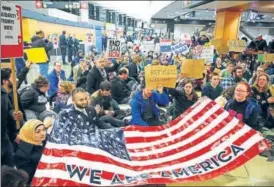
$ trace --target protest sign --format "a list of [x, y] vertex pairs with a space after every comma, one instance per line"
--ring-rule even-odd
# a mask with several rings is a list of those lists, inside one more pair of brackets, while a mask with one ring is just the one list
[[177, 77], [177, 67], [174, 65], [167, 66], [157, 65], [152, 65], [154, 66], [149, 65], [145, 67], [145, 74], [146, 88], [156, 89], [159, 85], [160, 86], [171, 88], [175, 88]]
[[199, 56], [203, 53], [202, 52], [203, 47], [200, 45], [198, 45], [193, 48], [192, 49], [192, 54], [198, 56]]
[[108, 43], [108, 58], [119, 58], [121, 55], [121, 42], [119, 40], [111, 39], [110, 39]]
[[268, 53], [264, 54], [264, 62], [273, 62], [274, 60], [274, 54], [273, 54]]
[[160, 43], [160, 52], [162, 53], [171, 52], [171, 42], [169, 40], [165, 39], [166, 40], [162, 39]]
[[146, 51], [146, 52], [150, 51], [154, 51], [155, 47], [154, 43], [152, 42], [143, 42], [141, 47], [143, 52]]
[[187, 44], [191, 44], [192, 43], [190, 34], [188, 33], [182, 33], [181, 36], [181, 40], [185, 42]]
[[245, 50], [246, 46], [246, 42], [243, 40], [229, 40], [227, 44], [228, 48], [229, 46], [229, 51], [238, 52], [243, 52]]
[[203, 74], [205, 67], [204, 68], [205, 60], [206, 59], [185, 59], [182, 61], [181, 68], [181, 74], [186, 78], [191, 78], [198, 79], [203, 78]]
[[214, 46], [212, 45], [208, 46], [203, 46], [202, 52], [201, 54], [201, 58], [206, 60], [206, 63], [213, 63], [214, 51]]
[[22, 20], [21, 7], [9, 2], [5, 1], [1, 1], [1, 59], [8, 58], [24, 57], [23, 56], [23, 44], [22, 25]]
[[188, 53], [189, 51], [189, 49], [187, 45], [188, 44], [182, 43], [181, 42], [177, 44], [171, 46], [171, 50], [173, 53], [184, 54]]
[[34, 48], [26, 49], [24, 50], [28, 58], [28, 61], [31, 61], [33, 63], [44, 63], [48, 62], [48, 57], [46, 53], [45, 48], [41, 47], [43, 48]]

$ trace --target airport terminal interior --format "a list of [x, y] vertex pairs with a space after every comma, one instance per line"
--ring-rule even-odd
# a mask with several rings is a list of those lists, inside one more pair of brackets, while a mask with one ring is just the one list
[[45, 0], [15, 1], [1, 1], [1, 186], [192, 186], [274, 186], [274, 1], [254, 0], [245, 1], [227, 0], [143, 1], [113, 1]]

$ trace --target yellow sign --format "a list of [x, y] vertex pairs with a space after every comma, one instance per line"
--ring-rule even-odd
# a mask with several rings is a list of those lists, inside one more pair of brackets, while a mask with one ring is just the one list
[[274, 60], [274, 54], [273, 54], [268, 53], [264, 54], [264, 62], [273, 62]]
[[33, 63], [44, 63], [48, 62], [48, 57], [46, 53], [45, 48], [41, 47], [43, 48], [35, 48], [25, 49], [25, 52], [28, 58], [28, 61], [31, 61]]
[[229, 51], [238, 52], [243, 52], [245, 50], [246, 46], [246, 42], [243, 40], [229, 40], [227, 44], [228, 48], [229, 46]]
[[223, 43], [222, 39], [215, 39], [210, 41], [211, 45], [214, 45], [215, 47], [216, 48], [221, 47]]
[[174, 65], [169, 66], [157, 65], [152, 65], [154, 66], [149, 65], [145, 67], [145, 74], [146, 88], [154, 89], [160, 86], [171, 88], [175, 88], [176, 84], [177, 76], [177, 67]]
[[191, 78], [198, 79], [203, 78], [203, 74], [205, 67], [205, 59], [184, 59], [181, 65], [181, 74], [186, 78]]

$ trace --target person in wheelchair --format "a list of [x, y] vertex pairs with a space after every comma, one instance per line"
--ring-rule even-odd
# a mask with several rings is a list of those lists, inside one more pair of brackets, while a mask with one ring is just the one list
[[159, 87], [158, 86], [157, 91], [152, 91], [152, 90], [148, 88], [144, 88], [140, 91], [136, 92], [136, 93], [133, 97], [130, 103], [131, 108], [132, 118], [130, 122], [130, 124], [134, 125], [147, 126], [157, 126], [162, 125], [166, 123], [166, 121], [161, 121], [159, 118], [160, 113], [158, 108], [157, 105], [166, 106], [169, 104], [169, 100], [168, 95], [164, 92], [163, 91], [163, 87]]

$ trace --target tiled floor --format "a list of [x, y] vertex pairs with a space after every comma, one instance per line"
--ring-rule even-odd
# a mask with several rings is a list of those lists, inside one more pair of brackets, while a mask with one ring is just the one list
[[234, 170], [231, 172], [211, 180], [201, 182], [185, 183], [167, 185], [170, 186], [274, 186], [274, 162], [267, 162], [265, 157], [258, 156], [248, 162], [243, 166]]

